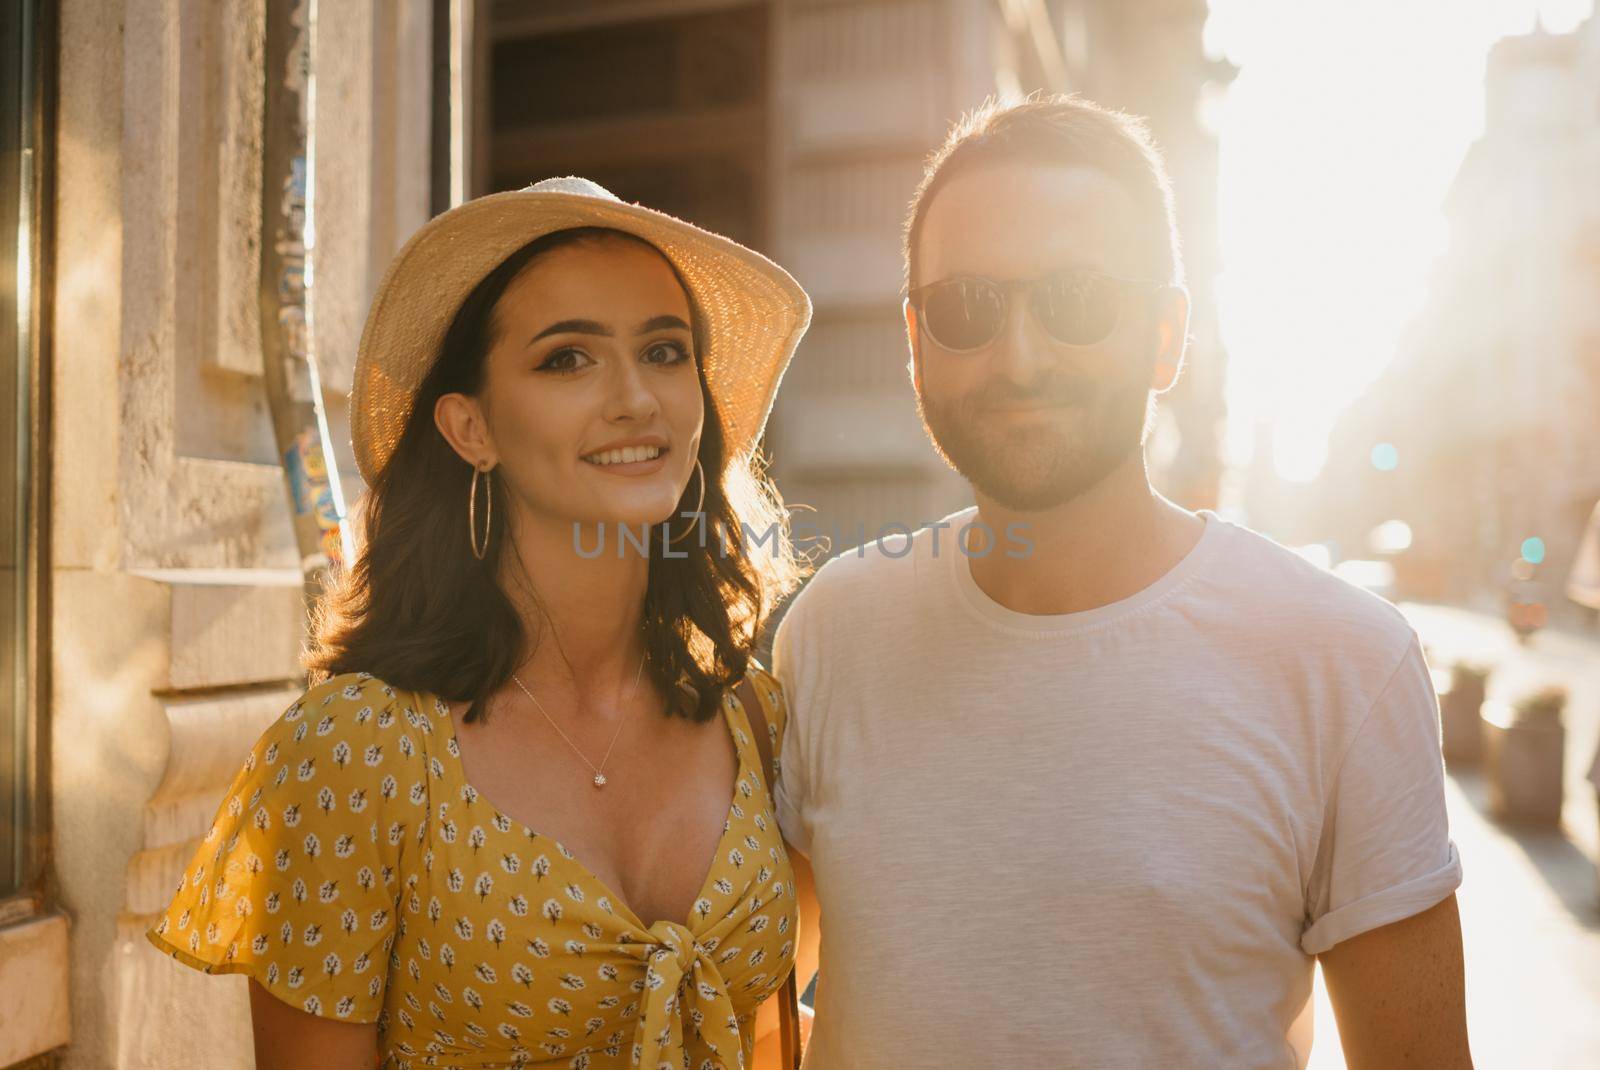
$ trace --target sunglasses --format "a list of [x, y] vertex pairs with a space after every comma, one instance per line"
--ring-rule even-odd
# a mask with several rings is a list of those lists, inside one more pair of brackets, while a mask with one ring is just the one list
[[1087, 269], [1075, 269], [1053, 273], [1030, 280], [1003, 282], [981, 276], [957, 276], [914, 288], [908, 293], [907, 302], [916, 311], [919, 327], [938, 347], [954, 353], [972, 353], [990, 345], [1002, 334], [1008, 317], [1009, 293], [1022, 290], [1034, 320], [1051, 339], [1061, 345], [1083, 347], [1103, 341], [1114, 332], [1130, 295], [1162, 290], [1166, 284], [1142, 280], [1130, 280]]

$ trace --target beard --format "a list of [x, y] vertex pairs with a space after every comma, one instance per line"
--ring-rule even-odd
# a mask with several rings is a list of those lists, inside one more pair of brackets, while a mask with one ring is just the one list
[[[941, 457], [979, 492], [1002, 506], [1019, 511], [1041, 511], [1063, 505], [1095, 487], [1144, 444], [1152, 400], [1148, 387], [1136, 381], [1111, 383], [1060, 373], [1043, 378], [1024, 391], [1012, 383], [997, 381], [971, 393], [951, 399], [935, 399], [919, 393], [917, 406], [925, 429]], [[990, 411], [994, 406], [1052, 403], [1063, 407], [1014, 423], [1006, 415]]]

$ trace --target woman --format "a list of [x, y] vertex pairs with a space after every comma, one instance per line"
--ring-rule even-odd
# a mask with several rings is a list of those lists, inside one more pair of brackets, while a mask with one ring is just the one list
[[363, 552], [320, 612], [309, 666], [320, 680], [257, 742], [151, 940], [188, 966], [248, 974], [259, 1067], [417, 1066], [744, 1067], [752, 1063], [757, 1008], [783, 984], [795, 956], [796, 884], [767, 795], [763, 750], [779, 753], [786, 714], [776, 681], [750, 657], [763, 618], [799, 577], [776, 496], [751, 459], [780, 377], [810, 317], [806, 295], [778, 266], [728, 240], [618, 199], [585, 179], [559, 179], [473, 201], [432, 220], [408, 242], [384, 276], [363, 333], [351, 403], [355, 457], [369, 485]]

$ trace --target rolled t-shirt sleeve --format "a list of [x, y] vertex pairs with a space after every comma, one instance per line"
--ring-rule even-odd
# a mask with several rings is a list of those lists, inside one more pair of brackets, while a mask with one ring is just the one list
[[806, 758], [810, 751], [804, 740], [806, 695], [795, 640], [799, 624], [798, 599], [781, 621], [774, 638], [772, 670], [786, 699], [788, 714], [785, 745], [775, 788], [774, 797], [780, 829], [789, 846], [809, 858], [811, 850], [807, 805], [807, 781]]
[[1437, 698], [1419, 640], [1413, 635], [1407, 651], [1361, 723], [1338, 768], [1307, 895], [1307, 926], [1301, 936], [1301, 947], [1308, 955], [1317, 955], [1354, 936], [1420, 913], [1447, 898], [1461, 884], [1461, 864], [1448, 832]]

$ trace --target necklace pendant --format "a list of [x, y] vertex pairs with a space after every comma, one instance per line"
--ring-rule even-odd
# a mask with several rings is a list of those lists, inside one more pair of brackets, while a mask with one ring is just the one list
[[607, 782], [607, 778], [602, 773], [597, 773], [592, 780], [597, 788], [605, 786]]

